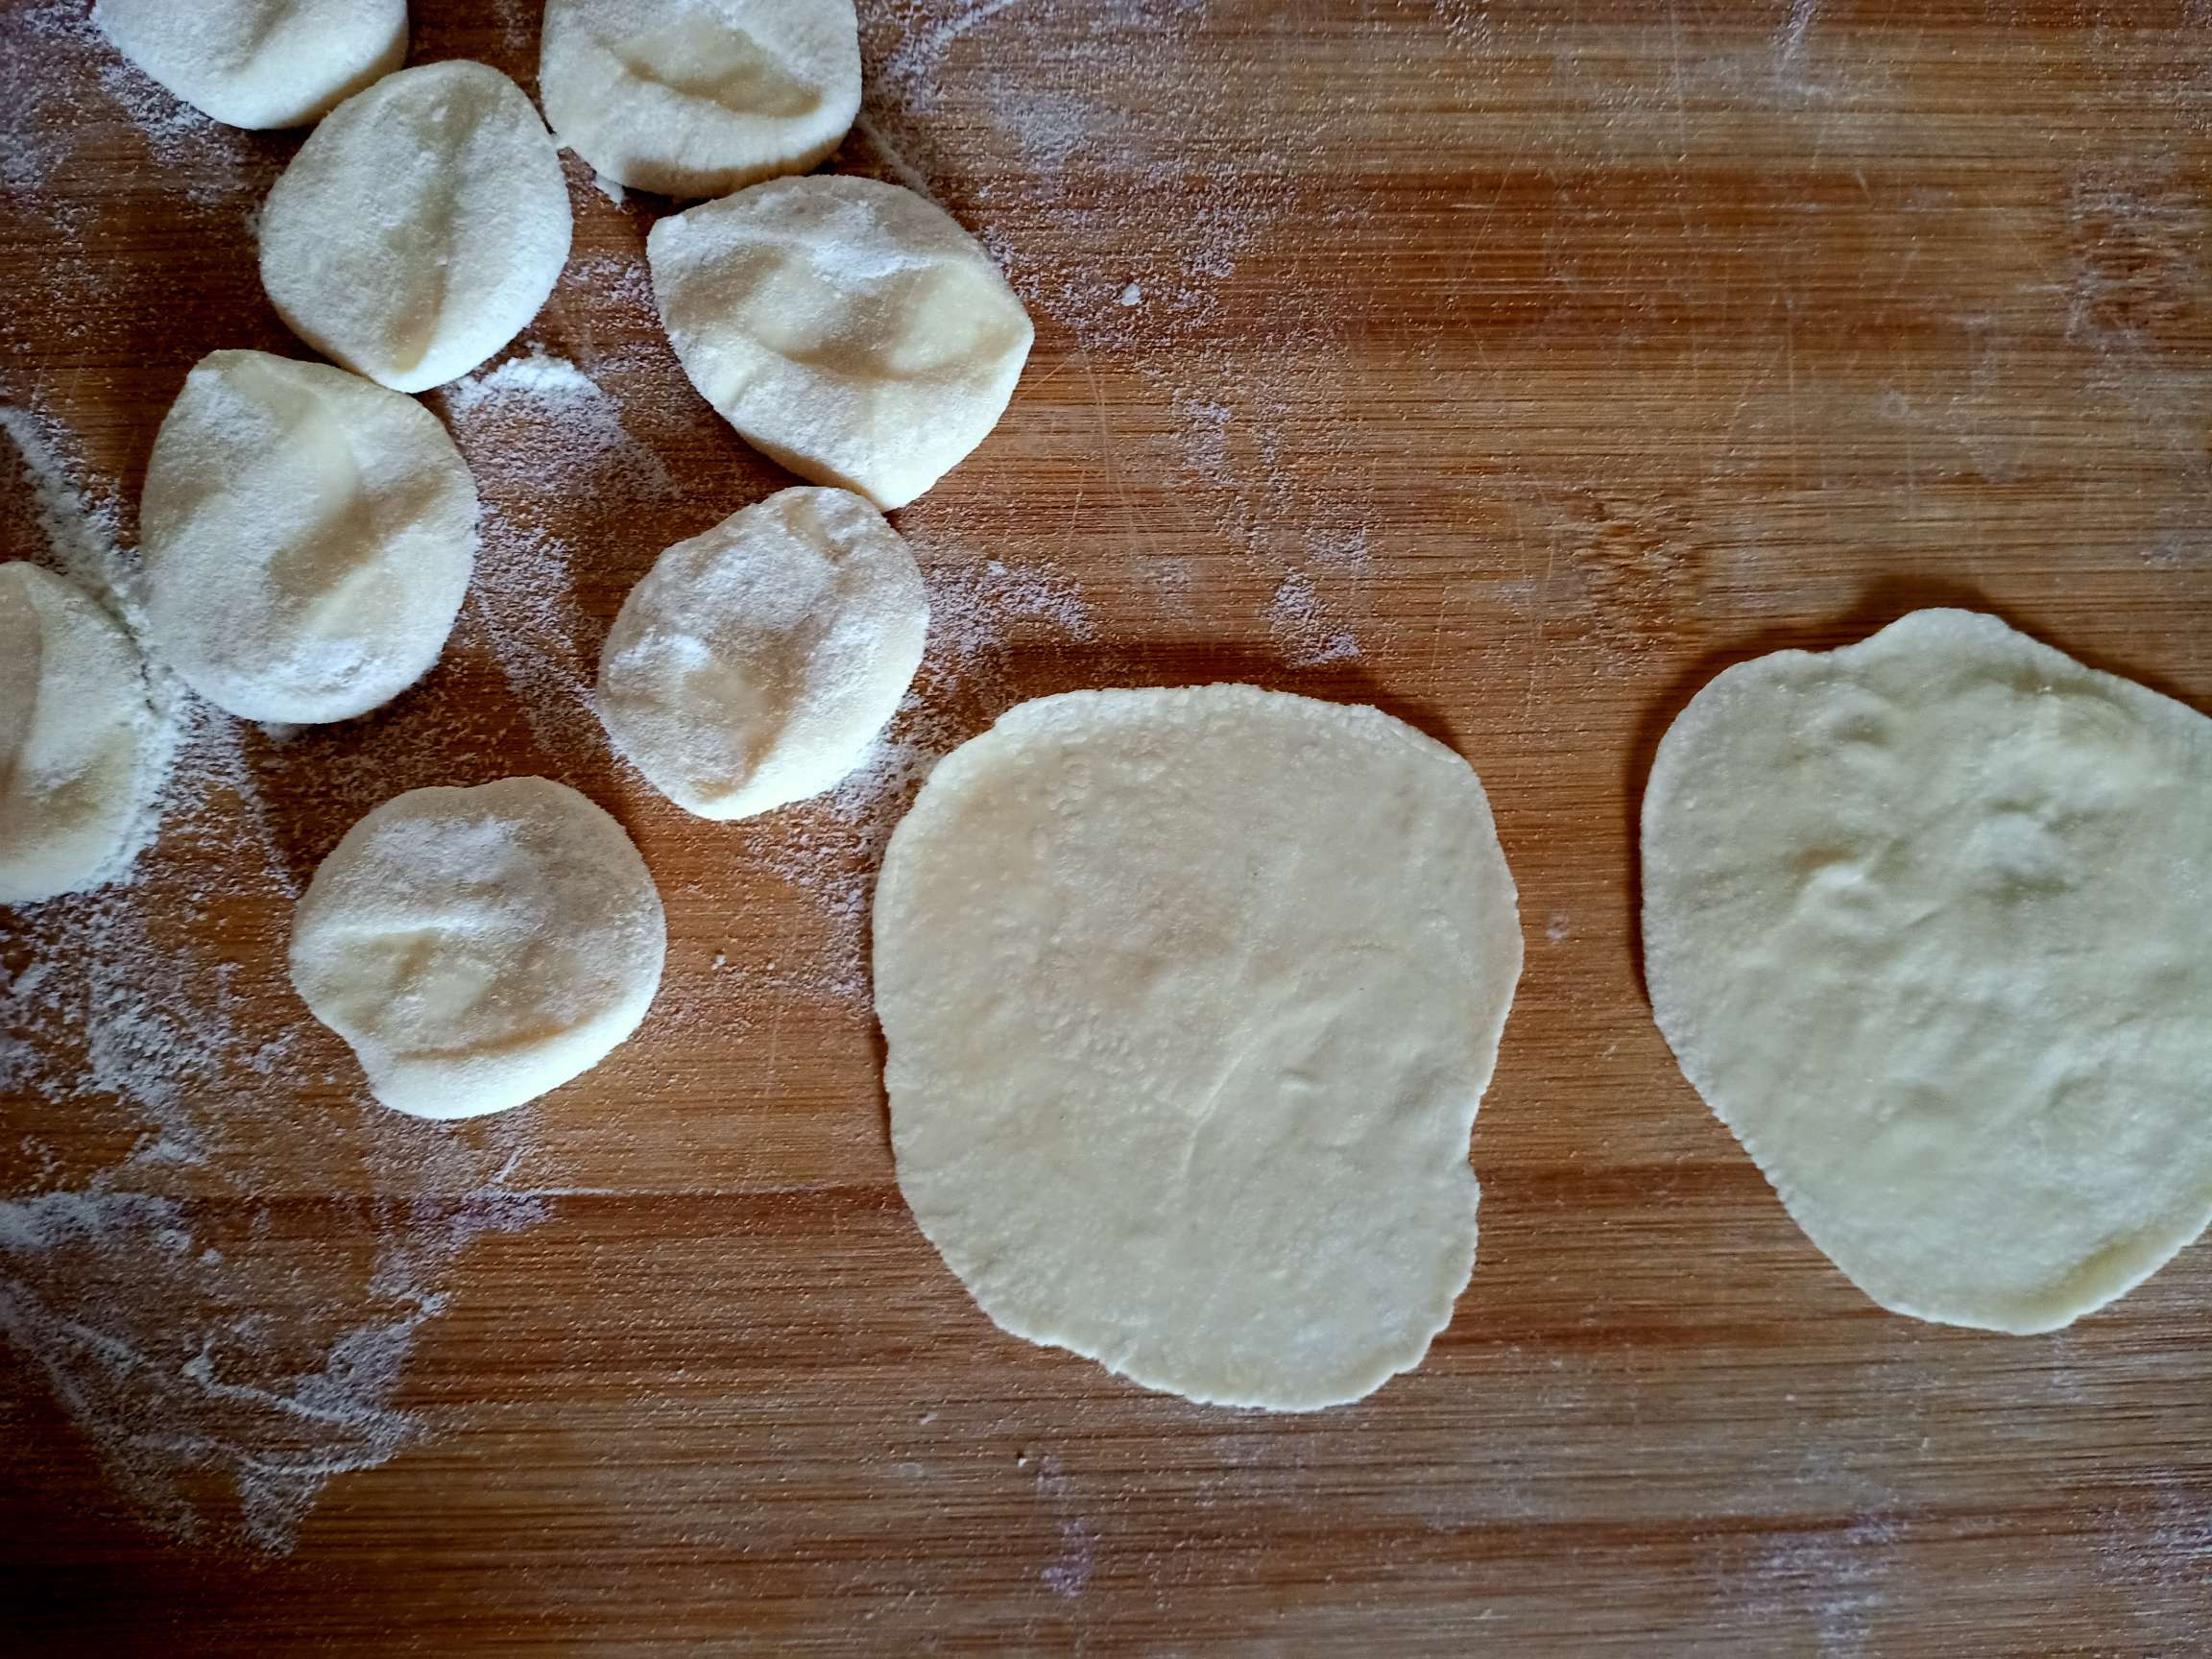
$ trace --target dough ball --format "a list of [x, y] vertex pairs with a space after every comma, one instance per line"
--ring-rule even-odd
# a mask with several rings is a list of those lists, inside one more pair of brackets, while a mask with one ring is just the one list
[[601, 173], [626, 186], [681, 197], [718, 196], [768, 178], [809, 170], [838, 146], [861, 108], [861, 62], [854, 0], [546, 0], [539, 87], [557, 138]]
[[471, 476], [443, 424], [417, 402], [339, 369], [246, 350], [222, 350], [201, 360], [163, 422], [149, 466], [141, 515], [149, 643], [195, 690], [240, 718], [301, 723], [342, 720], [382, 705], [420, 678], [438, 659], [463, 599], [474, 556], [477, 499]]
[[472, 788], [432, 787], [408, 792], [373, 810], [349, 830], [317, 871], [297, 909], [290, 956], [292, 980], [314, 1014], [353, 1047], [377, 1099], [395, 1110], [432, 1119], [474, 1117], [519, 1105], [590, 1070], [637, 1026], [658, 989], [666, 947], [663, 912], [650, 875], [619, 824], [575, 790], [541, 778], [512, 778]]
[[1203, 1402], [1303, 1410], [1357, 1399], [1421, 1359], [1472, 1273], [1478, 1189], [1468, 1164], [1468, 1131], [1489, 1078], [1522, 959], [1515, 893], [1479, 779], [1457, 756], [1382, 712], [1233, 685], [1068, 693], [1021, 706], [941, 762], [893, 836], [876, 895], [874, 963], [899, 1183], [923, 1230], [991, 1318], [1013, 1334], [1071, 1349], [1144, 1384]]
[[920, 573], [903, 541], [868, 503], [841, 490], [795, 488], [745, 508], [706, 533], [668, 548], [626, 599], [603, 651], [598, 688], [600, 713], [615, 745], [661, 791], [691, 812], [711, 819], [741, 819], [827, 790], [852, 770], [899, 705], [920, 661], [926, 633], [927, 602]]
[[96, 24], [123, 56], [172, 94], [220, 122], [246, 129], [283, 129], [313, 123], [345, 99], [398, 68], [405, 55], [409, 24], [405, 0], [98, 0], [93, 13]]
[[25, 903], [99, 885], [115, 876], [152, 806], [160, 775], [139, 651], [101, 607], [72, 584], [26, 562], [0, 563], [0, 903]]
[[1031, 344], [1033, 329], [1021, 302], [979, 245], [940, 209], [908, 190], [861, 178], [824, 176], [774, 180], [659, 222], [649, 235], [648, 257], [661, 315], [689, 379], [752, 445], [810, 481], [852, 489], [888, 512], [918, 497], [984, 440], [1004, 410]]
[[526, 96], [503, 75], [480, 63], [456, 60], [417, 67], [388, 77], [342, 105], [311, 133], [269, 195], [260, 228], [260, 271], [266, 290], [283, 319], [302, 339], [334, 360], [397, 391], [415, 393], [455, 379], [498, 351], [532, 320], [550, 293], [568, 254], [572, 218], [556, 149]]
[[1789, 650], [1730, 668], [1697, 694], [1658, 748], [1642, 813], [1646, 958], [1653, 1010], [1689, 1080], [1753, 1156], [1811, 1240], [1879, 1305], [1919, 1318], [2022, 1334], [2061, 1327], [2136, 1286], [2205, 1227], [2212, 1196], [2212, 723], [2172, 700], [2079, 663], [1982, 613], [1917, 612], [1862, 642], [1822, 656]]

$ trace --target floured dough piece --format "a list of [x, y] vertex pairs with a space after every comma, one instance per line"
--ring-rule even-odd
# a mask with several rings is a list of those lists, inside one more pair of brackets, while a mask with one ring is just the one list
[[321, 865], [297, 909], [290, 953], [291, 979], [315, 1015], [351, 1045], [382, 1104], [423, 1118], [464, 1118], [517, 1106], [590, 1070], [637, 1026], [657, 991], [666, 949], [663, 911], [647, 869], [617, 822], [576, 791], [544, 779], [523, 777], [469, 788], [431, 787], [401, 794], [360, 819]]
[[1208, 1402], [1300, 1410], [1354, 1400], [1419, 1362], [1472, 1273], [1478, 1192], [1467, 1146], [1522, 962], [1514, 888], [1477, 776], [1452, 752], [1381, 711], [1233, 685], [1072, 693], [1022, 705], [940, 763], [891, 841], [876, 896], [874, 961], [899, 1183], [924, 1231], [992, 1319], [1015, 1335], [1073, 1349], [1146, 1385]]
[[223, 350], [201, 360], [164, 421], [149, 467], [141, 515], [148, 637], [153, 648], [197, 691], [229, 712], [253, 721], [318, 722], [344, 719], [382, 705], [422, 676], [438, 659], [466, 592], [476, 541], [477, 497], [470, 474], [442, 423], [418, 402], [339, 369], [246, 350]]
[[270, 300], [298, 335], [330, 358], [395, 390], [416, 393], [459, 377], [496, 352], [531, 321], [549, 295], [569, 253], [572, 219], [557, 152], [531, 104], [511, 80], [481, 63], [453, 60], [389, 76], [338, 108], [311, 133], [269, 195], [260, 228], [260, 271]]
[[1878, 1304], [1924, 1319], [2024, 1334], [2059, 1328], [2134, 1286], [2205, 1228], [2212, 1199], [2212, 722], [2139, 685], [2088, 668], [1983, 614], [1941, 610], [1914, 613], [1864, 641], [1825, 655], [1787, 651], [1727, 669], [1697, 695], [1661, 742], [1643, 807], [1645, 941], [1652, 1007], [1690, 1081], [1752, 1154], [1810, 1238]]
[[794, 488], [740, 511], [705, 534], [669, 547], [626, 599], [603, 651], [598, 688], [599, 711], [614, 743], [657, 787], [688, 810], [710, 819], [739, 819], [827, 790], [852, 770], [896, 709], [921, 660], [927, 627], [927, 594], [906, 544], [869, 504], [843, 490]]
[[861, 108], [861, 62], [854, 0], [546, 0], [539, 84], [548, 120], [559, 139], [605, 176], [626, 186], [680, 197], [718, 196], [765, 179], [810, 169], [836, 149]]
[[97, 0], [93, 19], [120, 53], [172, 94], [220, 122], [246, 129], [279, 129], [306, 125], [398, 67], [405, 55], [409, 28], [406, 0]]
[[943, 211], [908, 190], [862, 178], [824, 176], [774, 180], [659, 222], [648, 236], [648, 255], [661, 316], [690, 380], [752, 445], [810, 481], [852, 489], [888, 512], [923, 493], [987, 437], [1008, 402], [1034, 336], [1027, 314], [981, 247]]
[[136, 647], [105, 611], [74, 585], [26, 562], [0, 563], [0, 904], [25, 903], [102, 884], [117, 874], [147, 818], [160, 779], [142, 664]]

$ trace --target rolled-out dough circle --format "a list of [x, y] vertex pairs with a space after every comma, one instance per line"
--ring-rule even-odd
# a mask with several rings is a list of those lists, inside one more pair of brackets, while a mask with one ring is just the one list
[[551, 293], [569, 253], [572, 218], [558, 152], [531, 102], [509, 78], [482, 63], [456, 59], [400, 70], [345, 101], [308, 136], [269, 193], [259, 229], [259, 267], [266, 293], [287, 325], [306, 343], [348, 369], [399, 392], [419, 393], [463, 375], [495, 353], [530, 323]]
[[153, 650], [203, 696], [240, 718], [295, 723], [340, 721], [383, 705], [423, 676], [440, 656], [465, 595], [476, 549], [478, 500], [472, 478], [445, 427], [421, 403], [341, 369], [248, 350], [222, 350], [200, 360], [161, 425], [149, 464], [141, 515], [147, 629]]
[[400, 1112], [430, 1118], [469, 1118], [517, 1106], [584, 1073], [607, 1056], [640, 1022], [658, 988], [666, 950], [663, 910], [646, 867], [618, 823], [576, 790], [541, 778], [520, 777], [469, 788], [431, 787], [403, 793], [362, 817], [320, 866], [297, 907], [290, 954], [291, 978], [313, 1013], [353, 1047], [378, 1101]]
[[547, 119], [561, 140], [603, 175], [623, 185], [678, 197], [719, 196], [777, 175], [806, 172], [834, 151], [859, 111], [863, 75], [854, 0], [546, 0], [539, 83]]
[[711, 819], [739, 819], [821, 793], [852, 772], [901, 703], [924, 653], [929, 610], [922, 575], [904, 541], [865, 499], [836, 489], [793, 488], [740, 510], [709, 531], [668, 548], [625, 600], [603, 649], [596, 701], [611, 739], [655, 785], [687, 810]]
[[809, 482], [852, 490], [887, 513], [913, 501], [984, 441], [1007, 406], [1033, 340], [1033, 327], [1020, 301], [980, 244], [943, 210], [910, 190], [866, 178], [819, 175], [772, 180], [658, 221], [647, 237], [648, 261], [659, 312], [687, 378], [751, 445]]
[[990, 1317], [1012, 1334], [1093, 1358], [1144, 1385], [1213, 1403], [1303, 1410], [1351, 1401], [1419, 1362], [1471, 1276], [1479, 1189], [1468, 1164], [1468, 1132], [1492, 1068], [1523, 956], [1514, 890], [1479, 779], [1460, 757], [1386, 713], [1238, 685], [1070, 693], [1022, 705], [940, 763], [891, 841], [876, 895], [875, 971], [899, 1182], [923, 1230]]
[[1924, 1319], [2022, 1334], [2062, 1327], [2135, 1286], [2202, 1231], [2212, 1214], [2212, 721], [2142, 686], [2085, 666], [1983, 613], [1932, 609], [1827, 655], [1786, 651], [1729, 668], [1698, 693], [1660, 744], [1642, 810], [1645, 953], [1654, 1015], [1692, 1084], [1752, 1155], [1812, 1241], [1881, 1306]]

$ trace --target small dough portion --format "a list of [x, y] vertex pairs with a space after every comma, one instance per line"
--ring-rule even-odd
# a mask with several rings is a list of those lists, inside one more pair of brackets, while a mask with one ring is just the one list
[[98, 0], [93, 12], [95, 23], [123, 56], [172, 94], [221, 123], [254, 130], [294, 128], [315, 122], [340, 103], [400, 67], [408, 42], [407, 0]]
[[683, 198], [720, 196], [769, 178], [806, 171], [827, 157], [842, 140], [860, 109], [863, 75], [854, 0], [546, 0], [539, 84], [548, 121], [561, 141], [606, 177], [625, 186]]
[[851, 772], [899, 706], [924, 653], [929, 609], [921, 574], [905, 543], [866, 501], [842, 490], [794, 487], [740, 511], [699, 537], [670, 546], [627, 597], [603, 650], [596, 701], [613, 742], [658, 788], [690, 812], [711, 819], [738, 819], [821, 793]]
[[1916, 1318], [2019, 1334], [2058, 1329], [2135, 1286], [2204, 1229], [2212, 1208], [2212, 721], [2142, 686], [2085, 666], [1983, 613], [1936, 609], [1911, 613], [1862, 642], [1821, 655], [1789, 650], [1728, 668], [1695, 697], [1659, 746], [1643, 806], [1644, 935], [1651, 1006], [1690, 1082], [1752, 1155], [1808, 1238], [1877, 1304]]
[[302, 723], [343, 720], [382, 705], [421, 678], [438, 659], [462, 603], [474, 560], [478, 500], [470, 473], [443, 424], [418, 402], [340, 369], [247, 350], [224, 350], [201, 360], [164, 420], [150, 461], [141, 513], [147, 630], [151, 648], [201, 695], [242, 719]]
[[1033, 340], [1033, 327], [1018, 298], [978, 243], [939, 208], [907, 189], [858, 177], [822, 176], [773, 180], [658, 222], [648, 237], [649, 265], [661, 318], [688, 378], [752, 445], [811, 482], [851, 489], [889, 512], [921, 495], [983, 441], [1005, 409]]
[[260, 270], [266, 292], [289, 326], [316, 349], [348, 368], [400, 392], [417, 393], [464, 375], [495, 353], [531, 322], [551, 292], [570, 251], [571, 212], [556, 148], [529, 100], [509, 78], [481, 63], [452, 60], [393, 74], [340, 106], [311, 133], [271, 191], [260, 226]]
[[128, 636], [94, 600], [65, 579], [20, 560], [0, 565], [0, 904], [21, 904], [100, 885], [116, 876], [150, 814], [160, 772], [141, 658]]
[[431, 787], [401, 794], [360, 819], [318, 869], [297, 909], [289, 959], [292, 980], [313, 1013], [351, 1046], [379, 1102], [412, 1116], [445, 1119], [474, 1117], [520, 1105], [588, 1071], [636, 1029], [657, 993], [665, 955], [664, 911], [645, 866], [619, 824], [577, 791], [542, 778], [521, 777], [469, 788]]
[[891, 840], [876, 895], [874, 963], [899, 1183], [922, 1229], [992, 1320], [1014, 1334], [1093, 1358], [1142, 1384], [1208, 1403], [1305, 1410], [1355, 1400], [1420, 1361], [1472, 1274], [1479, 1188], [1469, 1166], [1469, 1129], [1489, 1078], [1523, 958], [1514, 888], [1479, 781], [1461, 757], [1381, 710], [1227, 685], [1070, 693], [1022, 705], [939, 764]]

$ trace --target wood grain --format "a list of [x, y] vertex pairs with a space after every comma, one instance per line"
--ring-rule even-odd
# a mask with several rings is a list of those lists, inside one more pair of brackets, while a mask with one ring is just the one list
[[[1651, 745], [1718, 666], [1782, 644], [1832, 645], [1931, 600], [1984, 606], [2064, 649], [2212, 709], [2212, 459], [2206, 448], [2212, 36], [2195, 4], [1505, 0], [869, 0], [869, 118], [835, 165], [919, 177], [1002, 254], [1037, 314], [1039, 345], [1008, 420], [980, 452], [902, 518], [944, 593], [985, 593], [993, 559], [1060, 596], [1039, 610], [1007, 601], [929, 670], [929, 733], [976, 730], [1011, 700], [1079, 685], [1232, 677], [1382, 704], [1455, 745], [1484, 775], [1521, 889], [1530, 962], [1472, 1151], [1486, 1194], [1477, 1276], [1425, 1366], [1358, 1406], [1303, 1417], [1200, 1409], [996, 1333], [919, 1238], [893, 1185], [870, 1020], [827, 983], [853, 965], [848, 894], [889, 812], [709, 827], [677, 813], [514, 685], [480, 618], [422, 690], [337, 732], [240, 737], [243, 775], [180, 815], [129, 901], [224, 974], [241, 1026], [293, 1036], [269, 1075], [202, 1067], [179, 1085], [210, 1156], [168, 1170], [125, 1164], [147, 1125], [129, 1101], [19, 1090], [6, 1101], [0, 1176], [16, 1196], [119, 1176], [171, 1195], [268, 1297], [262, 1352], [376, 1290], [394, 1242], [445, 1228], [451, 1262], [395, 1387], [419, 1431], [386, 1462], [331, 1480], [282, 1554], [150, 1527], [23, 1342], [0, 1400], [0, 1531], [17, 1651], [549, 1650], [2181, 1654], [2212, 1647], [2212, 1251], [2196, 1247], [2119, 1306], [2056, 1336], [2001, 1339], [1882, 1314], [1815, 1254], [1670, 1063], [1637, 981], [1631, 824]], [[282, 886], [230, 870], [254, 794], [274, 866], [303, 875], [362, 809], [402, 787], [525, 770], [575, 781], [632, 828], [671, 907], [669, 989], [642, 1033], [605, 1068], [502, 1124], [392, 1125], [282, 985]], [[68, 140], [0, 190], [0, 394], [71, 434], [86, 477], [132, 498], [158, 419], [191, 361], [218, 346], [297, 349], [257, 292], [246, 216], [297, 139], [145, 129], [155, 97], [56, 19], [81, 7], [11, 0], [0, 11], [0, 88]], [[545, 650], [574, 668], [650, 559], [778, 482], [687, 390], [631, 284], [653, 204], [613, 204], [571, 160], [579, 253], [531, 339], [591, 373], [674, 483], [540, 491], [472, 449], [495, 509], [571, 549], [577, 629]], [[415, 60], [478, 56], [530, 82], [533, 7], [418, 0]], [[434, 1201], [445, 1166], [499, 1174], [528, 1214], [458, 1229]], [[18, 971], [50, 921], [0, 916], [0, 963]], [[72, 1281], [93, 1324], [144, 1287]], [[229, 1471], [214, 1466], [194, 1505], [219, 1519]], [[37, 550], [15, 502], [8, 555]]]

